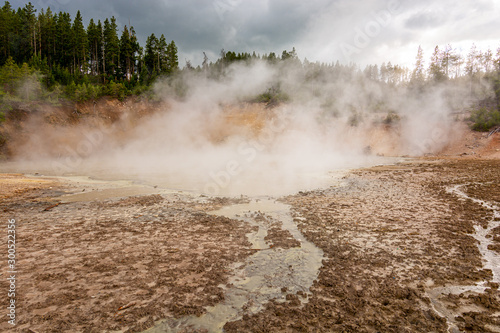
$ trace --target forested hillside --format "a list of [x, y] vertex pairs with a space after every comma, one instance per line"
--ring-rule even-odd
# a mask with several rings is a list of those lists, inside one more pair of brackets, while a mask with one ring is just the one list
[[[28, 3], [24, 8], [13, 9], [6, 1], [0, 12], [0, 65], [10, 68], [15, 64], [22, 66], [25, 62], [29, 73], [39, 72], [43, 78], [42, 83], [49, 89], [58, 86], [77, 86], [100, 85], [104, 87], [111, 82], [118, 84], [118, 88], [132, 93], [135, 88], [149, 84], [157, 76], [161, 74], [170, 75], [178, 69], [177, 48], [174, 41], [168, 42], [163, 34], [159, 39], [151, 33], [144, 48], [139, 45], [134, 28], [125, 26], [122, 31], [119, 31], [114, 17], [96, 22], [92, 19], [85, 25], [79, 10], [73, 19], [70, 14], [64, 12], [54, 13], [48, 8], [37, 13], [32, 4]], [[77, 87], [69, 87], [69, 96]], [[104, 91], [98, 94], [108, 94]], [[92, 91], [88, 97], [93, 97]]]
[[[480, 50], [473, 46], [467, 55], [462, 55], [450, 45], [435, 48], [427, 65], [422, 49], [418, 48], [414, 69], [387, 62], [380, 65], [368, 65], [363, 69], [354, 63], [342, 64], [332, 59], [331, 63], [310, 62], [306, 59], [300, 60], [295, 49], [278, 53], [261, 54], [220, 50], [219, 59], [209, 59], [205, 53], [203, 63], [194, 67], [188, 58], [183, 67], [179, 68], [178, 51], [175, 41], [168, 42], [164, 33], [159, 38], [151, 33], [142, 47], [139, 43], [133, 26], [125, 26], [120, 30], [114, 17], [83, 22], [80, 10], [72, 17], [70, 13], [53, 13], [50, 8], [38, 12], [31, 3], [16, 9], [6, 1], [0, 11], [0, 96], [1, 100], [0, 113], [5, 113], [13, 108], [15, 103], [37, 100], [56, 104], [63, 99], [78, 102], [97, 99], [103, 96], [108, 96], [122, 100], [129, 95], [154, 95], [149, 88], [160, 77], [166, 78], [177, 95], [182, 97], [186, 92], [186, 73], [205, 77], [210, 80], [219, 80], [231, 73], [231, 64], [238, 63], [244, 66], [261, 61], [274, 70], [275, 79], [272, 85], [263, 87], [260, 95], [247, 97], [247, 101], [273, 103], [308, 98], [308, 93], [320, 98], [324, 106], [334, 105], [338, 95], [347, 87], [355, 86], [359, 89], [367, 89], [367, 84], [374, 85], [386, 95], [402, 93], [400, 89], [418, 91], [432, 89], [437, 85], [445, 85], [478, 107], [473, 116], [477, 129], [486, 130], [500, 123], [500, 115], [498, 109], [500, 98], [500, 51]], [[373, 97], [365, 108], [374, 109], [385, 108], [383, 98]], [[361, 107], [352, 105], [353, 110]]]

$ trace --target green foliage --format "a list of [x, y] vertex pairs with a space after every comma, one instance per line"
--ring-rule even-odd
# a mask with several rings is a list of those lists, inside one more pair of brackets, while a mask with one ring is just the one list
[[420, 45], [419, 47], [416, 58], [415, 68], [412, 74], [411, 79], [411, 84], [418, 86], [422, 85], [425, 79], [424, 65], [423, 50]]
[[[9, 94], [9, 98], [15, 98], [15, 92], [20, 90], [18, 77], [26, 77], [22, 64], [27, 62], [30, 75], [36, 74], [28, 84], [23, 86], [25, 96], [17, 97], [31, 99], [35, 96], [34, 92], [40, 90], [32, 85], [37, 81], [50, 91], [47, 95], [53, 98], [63, 92], [73, 100], [93, 99], [109, 91], [115, 96], [129, 95], [131, 91], [145, 91], [144, 84], [150, 85], [158, 75], [173, 75], [178, 69], [177, 47], [174, 41], [168, 42], [163, 34], [155, 44], [150, 56], [153, 68], [148, 71], [148, 60], [138, 42], [134, 28], [125, 26], [119, 39], [116, 17], [106, 18], [104, 22], [91, 20], [86, 28], [79, 10], [73, 20], [70, 14], [64, 12], [54, 13], [49, 9], [38, 12], [30, 2], [23, 8], [13, 9], [7, 1], [4, 6], [0, 8], [0, 66], [2, 66], [0, 96]], [[59, 85], [54, 94], [52, 87]], [[115, 85], [109, 85], [109, 81], [114, 81]]]
[[4, 122], [6, 118], [5, 119], [5, 114], [2, 112], [0, 112], [0, 123]]
[[79, 102], [84, 101], [88, 99], [88, 91], [87, 86], [85, 83], [77, 85], [74, 92], [74, 99]]
[[129, 95], [129, 92], [123, 83], [116, 83], [112, 81], [107, 84], [106, 89], [106, 95], [122, 100], [128, 95]]
[[428, 71], [429, 77], [431, 81], [436, 82], [440, 82], [445, 81], [447, 77], [445, 72], [445, 68], [443, 66], [443, 61], [441, 58], [441, 53], [438, 46], [436, 46], [433, 54], [431, 58], [431, 62]]
[[31, 100], [40, 96], [41, 90], [41, 75], [25, 63], [21, 66], [16, 65], [10, 56], [6, 61], [5, 65], [0, 68], [0, 82], [2, 99], [8, 98], [12, 99], [13, 98], [21, 99], [27, 101]]
[[148, 86], [144, 85], [136, 84], [131, 91], [131, 94], [134, 95], [138, 96], [139, 95], [145, 94], [148, 90], [149, 89]]
[[9, 57], [6, 62], [4, 66], [0, 69], [0, 83], [2, 86], [3, 90], [7, 93], [13, 94], [17, 87], [18, 81], [22, 78], [22, 74], [20, 68], [16, 65], [11, 57]]
[[73, 46], [72, 44], [73, 66], [73, 73], [79, 73], [87, 71], [88, 63], [86, 62], [88, 49], [88, 44], [87, 33], [83, 25], [82, 18], [79, 10], [74, 20], [72, 28], [72, 38]]
[[115, 17], [112, 17], [111, 20], [106, 19], [104, 22], [103, 34], [105, 55], [104, 58], [104, 72], [110, 75], [116, 74], [118, 69], [119, 61], [120, 46], [117, 31], [117, 26]]
[[72, 100], [74, 100], [76, 96], [75, 97], [76, 89], [77, 89], [76, 85], [74, 81], [71, 81], [70, 84], [67, 85], [65, 89], [65, 93], [68, 98]]
[[[89, 100], [95, 100], [107, 93], [111, 91], [113, 94], [112, 96], [117, 97], [122, 95], [116, 93], [116, 88], [113, 87], [111, 90], [108, 87], [115, 84], [112, 80], [104, 90], [100, 85], [88, 84], [84, 82], [77, 85], [73, 81], [68, 85], [66, 86], [64, 90], [66, 98], [77, 102], [81, 102]], [[53, 94], [57, 95], [58, 91], [57, 92], [56, 88]]]
[[[347, 82], [358, 76], [385, 84], [405, 86], [418, 92], [429, 86], [429, 82], [439, 83], [460, 75], [460, 66], [464, 64], [464, 59], [449, 46], [442, 50], [436, 46], [428, 67], [424, 68], [424, 57], [422, 47], [418, 49], [414, 71], [390, 63], [368, 67], [362, 72], [355, 64], [343, 65], [339, 63], [311, 63], [305, 59], [302, 64], [295, 50], [259, 55], [247, 52], [221, 51], [219, 59], [210, 60], [206, 54], [201, 68], [194, 68], [187, 59], [185, 68], [179, 71], [178, 52], [175, 41], [168, 42], [164, 34], [150, 35], [144, 48], [139, 45], [134, 28], [126, 25], [120, 32], [115, 17], [105, 18], [102, 23], [91, 19], [86, 28], [80, 11], [76, 12], [73, 19], [69, 13], [62, 12], [54, 13], [50, 9], [37, 11], [31, 3], [15, 10], [8, 2], [0, 10], [0, 99], [30, 99], [43, 97], [55, 102], [64, 94], [74, 101], [94, 99], [107, 94], [121, 99], [130, 94], [153, 93], [149, 88], [159, 77], [177, 83], [171, 86], [178, 96], [185, 96], [187, 87], [172, 79], [186, 73], [201, 73], [209, 79], [220, 80], [229, 75], [231, 64], [238, 63], [242, 65], [250, 64], [256, 59], [261, 59], [277, 70], [277, 82], [286, 83], [286, 69], [292, 68], [302, 73], [305, 82], [321, 84], [333, 78], [339, 82]], [[474, 48], [468, 56], [465, 73], [470, 76], [471, 97], [482, 98], [481, 91], [486, 73], [494, 73], [498, 76], [500, 68], [500, 56], [493, 60], [491, 51], [482, 53]], [[297, 91], [284, 91], [275, 88], [271, 88], [251, 100], [257, 102], [276, 103], [289, 101], [292, 94], [297, 99]], [[496, 92], [496, 104], [500, 104], [500, 82], [493, 85]], [[331, 109], [334, 113], [338, 112], [335, 107], [321, 106], [325, 109]], [[392, 118], [388, 116], [385, 121], [392, 122]], [[41, 93], [43, 87], [47, 89], [47, 93]]]
[[56, 82], [54, 85], [52, 85], [50, 89], [46, 91], [45, 96], [46, 101], [47, 101], [54, 105], [59, 105], [59, 101], [61, 97], [62, 97], [64, 93], [64, 89], [63, 88], [60, 84]]
[[165, 36], [162, 34], [159, 40], [153, 33], [147, 38], [144, 59], [144, 67], [141, 72], [141, 79], [143, 83], [150, 84], [160, 75], [169, 76], [178, 71], [178, 64], [177, 47], [174, 41], [167, 43]]
[[472, 111], [470, 119], [473, 123], [472, 125], [472, 129], [478, 131], [488, 131], [495, 126], [500, 125], [500, 112], [498, 109], [492, 108], [489, 109], [485, 107]]
[[250, 100], [253, 102], [259, 103], [276, 104], [284, 102], [288, 102], [290, 99], [289, 95], [284, 92], [278, 87], [271, 87], [265, 92], [259, 95], [252, 99]]

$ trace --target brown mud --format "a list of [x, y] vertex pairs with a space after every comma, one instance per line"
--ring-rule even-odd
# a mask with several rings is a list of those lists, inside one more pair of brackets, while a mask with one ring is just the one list
[[[448, 323], [434, 304], [452, 313], [460, 331], [500, 332], [500, 294], [497, 283], [490, 283], [492, 271], [484, 269], [476, 241], [472, 236], [475, 226], [485, 227], [495, 218], [492, 211], [470, 200], [465, 200], [446, 190], [455, 185], [463, 185], [468, 195], [498, 205], [500, 196], [500, 160], [419, 159], [394, 166], [368, 168], [350, 172], [339, 186], [291, 195], [280, 200], [292, 206], [292, 212], [301, 233], [323, 251], [324, 259], [317, 277], [307, 295], [282, 288], [284, 300], [269, 300], [257, 314], [244, 314], [240, 319], [223, 325], [226, 332], [447, 332]], [[17, 227], [18, 283], [16, 332], [91, 332], [114, 331], [138, 332], [154, 326], [159, 319], [202, 315], [208, 307], [223, 302], [234, 264], [244, 261], [255, 252], [246, 236], [253, 228], [242, 220], [207, 214], [207, 212], [229, 205], [249, 201], [243, 197], [239, 199], [196, 197], [175, 193], [167, 193], [85, 201], [65, 202], [63, 194], [81, 192], [85, 186], [42, 177], [3, 174], [1, 180], [2, 220], [16, 218]], [[262, 222], [268, 224], [266, 240], [269, 247], [286, 248], [296, 247], [301, 244], [276, 220], [262, 215]], [[438, 287], [474, 285], [486, 280], [484, 291], [442, 294], [431, 300], [430, 293]], [[495, 251], [500, 245], [500, 228], [493, 228], [490, 237]], [[1, 279], [0, 290], [8, 290], [7, 280]], [[11, 327], [3, 320], [0, 326], [4, 331]], [[6, 271], [6, 258], [1, 259], [2, 270]], [[6, 298], [2, 298], [1, 308], [7, 308]]]
[[[238, 221], [206, 214], [205, 212], [235, 200], [206, 200], [202, 202], [177, 194], [137, 196], [120, 199], [60, 203], [63, 192], [74, 192], [75, 188], [55, 180], [10, 174], [1, 176], [2, 221], [15, 218], [17, 227], [17, 317], [16, 332], [69, 332], [140, 331], [152, 326], [157, 319], [202, 314], [205, 306], [216, 304], [225, 298], [221, 286], [227, 283], [229, 265], [242, 260], [252, 252], [246, 237], [249, 227]], [[6, 276], [6, 256], [1, 259], [2, 275]], [[5, 331], [12, 327], [2, 319], [0, 330]], [[8, 290], [6, 279], [0, 279], [0, 289]], [[5, 310], [7, 297], [2, 297], [1, 306]]]

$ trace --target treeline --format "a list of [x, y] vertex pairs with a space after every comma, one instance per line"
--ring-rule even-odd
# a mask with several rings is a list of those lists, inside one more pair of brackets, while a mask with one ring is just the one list
[[125, 26], [120, 34], [114, 17], [96, 22], [92, 19], [85, 28], [80, 11], [72, 18], [68, 12], [53, 13], [50, 8], [37, 14], [31, 2], [15, 11], [8, 2], [0, 9], [0, 66], [6, 65], [9, 59], [21, 67], [25, 62], [33, 69], [39, 71], [43, 74], [45, 84], [49, 89], [55, 85], [107, 84], [111, 82], [123, 84], [125, 89], [133, 89], [138, 86], [150, 84], [159, 75], [170, 75], [178, 69], [177, 48], [174, 41], [168, 42], [163, 34], [159, 39], [153, 34], [149, 37], [144, 49], [139, 45], [134, 28]]
[[[473, 46], [467, 55], [462, 55], [449, 44], [440, 49], [437, 45], [430, 56], [427, 66], [422, 48], [418, 48], [414, 69], [387, 62], [380, 65], [369, 65], [362, 69], [354, 63], [342, 64], [338, 61], [329, 63], [312, 62], [299, 59], [295, 50], [264, 54], [220, 50], [219, 58], [211, 60], [205, 53], [202, 64], [194, 67], [188, 59], [183, 69], [179, 68], [177, 47], [174, 41], [168, 42], [163, 33], [160, 37], [150, 34], [143, 48], [138, 42], [134, 28], [126, 25], [120, 32], [114, 17], [97, 22], [92, 18], [85, 27], [79, 10], [73, 18], [66, 12], [53, 13], [49, 8], [38, 13], [30, 2], [22, 8], [14, 9], [6, 1], [0, 12], [0, 100], [0, 112], [8, 111], [10, 101], [24, 101], [39, 98], [56, 102], [62, 97], [77, 101], [96, 99], [104, 95], [122, 99], [131, 94], [138, 95], [148, 91], [148, 87], [160, 76], [170, 77], [175, 91], [181, 96], [186, 93], [187, 85], [182, 82], [186, 72], [204, 76], [217, 80], [224, 78], [231, 69], [231, 64], [250, 64], [256, 61], [264, 61], [277, 70], [277, 76], [271, 87], [263, 87], [263, 93], [250, 100], [260, 102], [280, 102], [306, 95], [310, 91], [315, 97], [324, 86], [333, 85], [336, 90], [324, 92], [324, 105], [332, 105], [336, 92], [340, 94], [349, 84], [357, 82], [359, 87], [366, 87], [366, 82], [372, 82], [390, 92], [398, 91], [393, 87], [417, 90], [431, 88], [435, 85], [447, 82], [461, 89], [468, 97], [484, 107], [478, 116], [486, 129], [500, 122], [497, 118], [500, 105], [500, 49], [495, 54], [490, 50], [482, 51]], [[488, 95], [493, 87], [496, 96]]]
[[494, 77], [500, 72], [500, 47], [494, 55], [491, 50], [481, 51], [474, 44], [467, 55], [462, 55], [448, 43], [442, 50], [437, 45], [429, 59], [427, 67], [422, 48], [418, 48], [414, 69], [389, 62], [385, 63], [368, 65], [362, 70], [356, 63], [342, 64], [338, 61], [330, 63], [311, 62], [306, 59], [299, 61], [295, 48], [290, 51], [284, 50], [280, 56], [273, 52], [262, 55], [247, 52], [239, 53], [221, 50], [220, 57], [213, 62], [209, 61], [208, 57], [204, 53], [204, 60], [201, 66], [194, 68], [188, 60], [186, 68], [193, 70], [215, 72], [229, 64], [237, 62], [250, 62], [257, 59], [266, 61], [272, 65], [276, 65], [285, 62], [288, 66], [292, 63], [310, 72], [327, 72], [336, 74], [340, 78], [358, 76], [362, 76], [371, 80], [396, 85], [405, 85], [421, 83], [430, 83], [443, 82], [448, 80], [469, 79], [476, 80]]
[[[218, 59], [211, 63], [205, 54], [202, 65], [194, 68], [188, 63], [185, 68], [216, 79], [220, 78], [233, 63], [249, 64], [257, 60], [265, 61], [279, 70], [274, 84], [252, 101], [260, 102], [280, 102], [290, 100], [292, 95], [294, 100], [307, 99], [312, 96], [323, 101], [322, 107], [329, 108], [335, 113], [340, 112], [336, 107], [336, 95], [341, 96], [346, 87], [356, 86], [358, 96], [376, 96], [380, 90], [386, 95], [397, 94], [403, 95], [409, 91], [415, 94], [438, 89], [445, 95], [450, 107], [455, 110], [472, 109], [471, 115], [472, 127], [476, 130], [486, 131], [500, 124], [500, 47], [495, 54], [490, 50], [481, 51], [473, 44], [468, 54], [462, 55], [449, 44], [442, 49], [437, 45], [426, 63], [422, 48], [418, 47], [414, 69], [393, 64], [390, 62], [379, 65], [368, 65], [363, 69], [353, 63], [348, 64], [311, 62], [306, 59], [299, 61], [295, 50], [282, 52], [281, 56], [272, 53], [261, 55], [254, 53], [238, 53], [222, 50]], [[347, 105], [347, 109], [354, 110], [355, 114], [361, 110], [381, 110], [388, 106], [375, 98], [366, 102], [364, 106]], [[369, 92], [369, 82], [373, 82], [377, 88]], [[397, 110], [389, 110], [389, 116]]]

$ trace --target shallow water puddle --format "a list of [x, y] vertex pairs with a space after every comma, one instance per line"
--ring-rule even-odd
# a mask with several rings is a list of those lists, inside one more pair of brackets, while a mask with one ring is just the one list
[[[255, 314], [262, 310], [267, 301], [273, 298], [284, 301], [287, 293], [294, 294], [301, 291], [307, 294], [313, 282], [316, 278], [323, 259], [323, 251], [305, 239], [298, 229], [290, 214], [290, 206], [268, 198], [261, 200], [257, 199], [249, 203], [227, 206], [210, 214], [245, 220], [259, 230], [248, 235], [254, 249], [260, 249], [243, 263], [239, 263], [234, 269], [234, 274], [230, 279], [230, 287], [225, 290], [225, 301], [213, 307], [207, 307], [207, 313], [199, 317], [190, 316], [176, 320], [167, 320], [145, 332], [176, 332], [187, 327], [195, 329], [205, 329], [209, 332], [223, 332], [223, 327], [227, 322], [240, 319], [245, 314]], [[296, 247], [288, 249], [278, 248], [270, 248], [264, 239], [267, 234], [266, 221], [255, 218], [263, 214], [269, 216], [282, 222], [282, 228], [289, 231], [295, 239], [301, 243], [300, 247]], [[282, 288], [286, 288], [286, 292], [282, 292]]]
[[26, 174], [27, 176], [37, 178], [36, 181], [45, 182], [55, 179], [59, 181], [67, 184], [71, 187], [77, 186], [78, 192], [71, 190], [57, 198], [63, 203], [99, 201], [112, 199], [123, 198], [131, 196], [136, 196], [156, 194], [165, 194], [182, 193], [182, 192], [141, 184], [134, 181], [126, 180], [100, 180], [85, 176], [42, 176], [35, 174]]
[[[468, 196], [461, 188], [467, 185], [456, 185], [446, 190], [464, 199], [468, 199], [488, 209], [493, 211], [494, 217], [488, 224], [487, 229], [479, 225], [474, 225], [475, 232], [472, 236], [478, 241], [478, 247], [482, 257], [483, 269], [490, 269], [493, 275], [491, 282], [500, 283], [500, 256], [493, 251], [488, 249], [488, 245], [492, 244], [492, 238], [487, 238], [487, 236], [492, 230], [500, 225], [500, 208], [485, 201]], [[441, 295], [467, 293], [483, 293], [487, 287], [486, 286], [487, 281], [480, 281], [476, 285], [464, 286], [450, 286], [434, 288], [428, 291], [428, 295], [436, 312], [447, 319], [450, 333], [460, 332], [456, 323], [455, 317], [462, 314], [454, 311], [450, 311], [439, 299]]]
[[474, 202], [479, 204], [488, 209], [493, 211], [494, 215], [493, 219], [488, 224], [486, 229], [478, 225], [474, 226], [476, 232], [472, 236], [479, 242], [478, 246], [483, 259], [483, 266], [487, 269], [491, 269], [493, 276], [491, 282], [500, 282], [500, 256], [493, 251], [488, 249], [488, 245], [492, 244], [492, 238], [488, 238], [486, 237], [492, 230], [500, 225], [500, 208], [485, 201], [470, 197], [464, 192], [459, 189], [465, 185], [457, 185], [450, 189], [449, 191], [463, 198], [472, 200]]
[[85, 202], [99, 200], [105, 200], [124, 197], [142, 195], [147, 195], [159, 192], [153, 189], [144, 187], [136, 186], [131, 186], [129, 187], [125, 187], [105, 189], [94, 191], [85, 192], [65, 195], [61, 197], [62, 202]]

